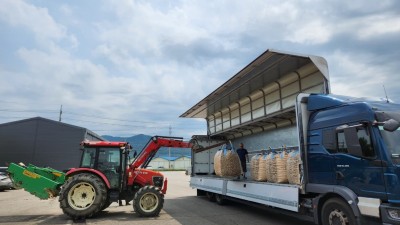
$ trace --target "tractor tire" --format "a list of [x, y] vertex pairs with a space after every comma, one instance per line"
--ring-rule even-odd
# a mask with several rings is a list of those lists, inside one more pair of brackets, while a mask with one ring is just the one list
[[107, 202], [107, 189], [104, 183], [100, 178], [95, 175], [87, 173], [81, 173], [73, 176], [66, 181], [61, 188], [60, 197], [59, 196], [60, 207], [63, 211], [63, 213], [69, 216], [73, 219], [82, 219], [91, 217], [97, 213], [97, 212], [101, 211]]
[[138, 190], [133, 199], [133, 208], [136, 213], [143, 217], [153, 217], [158, 216], [160, 212], [163, 207], [164, 202], [164, 198], [162, 194], [159, 189], [153, 186], [144, 186]]
[[344, 201], [338, 198], [334, 198], [327, 200], [324, 204], [322, 208], [321, 217], [322, 225], [356, 225], [356, 220], [353, 212], [349, 205]]
[[111, 201], [107, 200], [106, 199], [105, 203], [101, 209], [101, 211], [104, 210], [109, 207], [112, 203]]

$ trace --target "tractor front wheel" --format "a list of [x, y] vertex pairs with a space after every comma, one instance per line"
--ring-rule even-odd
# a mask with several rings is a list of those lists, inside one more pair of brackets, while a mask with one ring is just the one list
[[67, 180], [64, 184], [61, 189], [59, 200], [60, 206], [64, 213], [74, 219], [80, 219], [92, 217], [96, 213], [103, 209], [107, 199], [107, 189], [105, 185], [102, 180], [95, 175], [86, 173], [82, 173], [73, 176]]
[[133, 207], [136, 213], [137, 212], [140, 216], [147, 217], [153, 217], [158, 216], [163, 206], [164, 200], [163, 196], [158, 188], [157, 188], [153, 186], [146, 186], [141, 188], [140, 188], [135, 195], [133, 201]]

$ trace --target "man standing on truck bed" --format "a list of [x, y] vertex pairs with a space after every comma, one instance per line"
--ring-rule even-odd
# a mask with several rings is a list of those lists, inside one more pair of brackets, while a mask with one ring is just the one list
[[[238, 150], [237, 148], [237, 153], [239, 157], [242, 169], [243, 174], [243, 178], [246, 179], [246, 174], [247, 170], [246, 165], [246, 161], [249, 162], [248, 153], [248, 152], [244, 147], [243, 143], [240, 143], [239, 148]], [[240, 176], [237, 178], [240, 179]]]

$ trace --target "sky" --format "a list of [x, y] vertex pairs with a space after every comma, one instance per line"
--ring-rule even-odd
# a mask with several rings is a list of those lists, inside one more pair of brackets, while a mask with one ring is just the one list
[[194, 134], [206, 134], [206, 123], [204, 119], [189, 119], [178, 117], [221, 85], [266, 50], [273, 49], [323, 57], [328, 61], [332, 93], [360, 97], [385, 97], [384, 85], [389, 98], [395, 102], [400, 102], [400, 1], [394, 0], [369, 1], [303, 0], [249, 0], [217, 0], [213, 1], [193, 0], [127, 0], [113, 1], [91, 0], [50, 1], [40, 0], [1, 0], [0, 5], [0, 123], [4, 123], [39, 116], [58, 121], [62, 104], [61, 121], [90, 129], [98, 134], [129, 137], [137, 134], [181, 136], [187, 138]]

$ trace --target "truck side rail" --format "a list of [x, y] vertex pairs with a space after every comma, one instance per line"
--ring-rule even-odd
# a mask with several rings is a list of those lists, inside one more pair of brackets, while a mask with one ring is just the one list
[[272, 152], [275, 153], [285, 151], [294, 151], [299, 150], [299, 147], [297, 146], [281, 146], [283, 147], [275, 148], [262, 149], [258, 150], [248, 151], [250, 155], [251, 154], [268, 154]]

